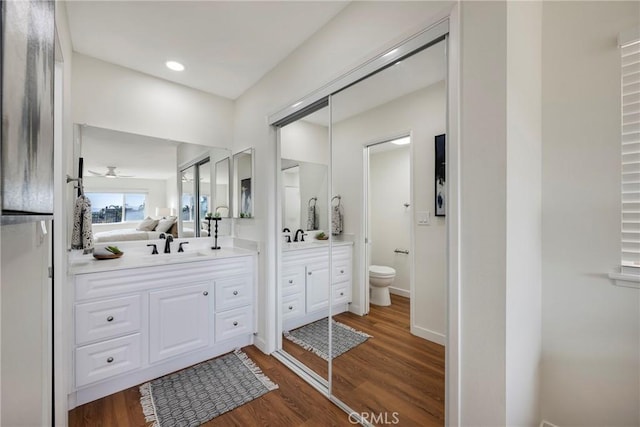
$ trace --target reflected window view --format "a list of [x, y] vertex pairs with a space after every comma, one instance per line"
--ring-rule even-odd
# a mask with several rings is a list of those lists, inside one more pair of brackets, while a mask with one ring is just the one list
[[90, 200], [92, 205], [91, 214], [92, 212], [92, 223], [96, 224], [109, 223], [117, 223], [131, 221], [141, 221], [145, 216], [146, 194], [126, 193], [85, 193]]

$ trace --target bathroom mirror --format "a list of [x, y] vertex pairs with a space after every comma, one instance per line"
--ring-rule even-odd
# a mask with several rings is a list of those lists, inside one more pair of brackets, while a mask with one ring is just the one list
[[[136, 230], [142, 219], [149, 217], [156, 219], [176, 218], [175, 225], [164, 231], [179, 237], [193, 237], [200, 234], [201, 227], [194, 226], [197, 210], [213, 209], [209, 201], [214, 191], [212, 187], [211, 166], [202, 165], [198, 170], [200, 179], [196, 182], [196, 168], [192, 166], [206, 158], [210, 159], [210, 165], [229, 157], [231, 152], [227, 149], [164, 139], [86, 125], [75, 125], [74, 130], [74, 169], [77, 174], [78, 157], [83, 157], [83, 178], [84, 190], [92, 202], [92, 212], [94, 239], [97, 243], [116, 241], [154, 239], [160, 234], [159, 230]], [[196, 188], [201, 192], [202, 203], [196, 203]], [[224, 198], [222, 185], [216, 197]]]
[[[445, 303], [446, 230], [444, 217], [434, 217], [434, 136], [446, 133], [446, 67], [445, 44], [443, 40], [390, 66], [331, 96], [332, 194], [342, 196], [333, 204], [343, 210], [342, 232], [333, 238], [334, 252], [347, 241], [355, 242], [350, 266], [352, 299], [348, 312], [334, 313], [333, 319], [348, 328], [332, 335], [332, 348], [343, 352], [332, 359], [332, 394], [358, 413], [384, 414], [398, 425], [435, 425], [444, 423], [444, 402], [431, 396], [442, 396], [444, 387], [444, 347], [437, 342], [443, 340], [446, 322]], [[429, 226], [418, 225], [417, 212], [422, 217], [430, 218]], [[333, 271], [342, 271], [340, 261], [335, 259]], [[342, 288], [331, 286], [332, 299]]]
[[233, 154], [233, 205], [234, 217], [239, 218], [253, 218], [253, 196], [252, 192], [254, 187], [253, 149], [251, 148], [238, 153]]
[[230, 161], [229, 156], [215, 163], [214, 201], [212, 213], [216, 216], [223, 218], [229, 217], [231, 212], [229, 207], [230, 203], [229, 197], [230, 191]]
[[[281, 344], [280, 349], [296, 360], [301, 367], [326, 384], [328, 380], [328, 336], [330, 269], [329, 263], [330, 253], [328, 241], [329, 216], [328, 211], [329, 199], [328, 184], [329, 138], [328, 123], [319, 124], [311, 121], [314, 115], [310, 114], [279, 128], [280, 159], [279, 198], [281, 217], [279, 229], [281, 237], [279, 256], [282, 265], [279, 294]], [[318, 115], [329, 113], [326, 106], [314, 113]]]
[[301, 229], [309, 231], [327, 230], [327, 218], [326, 211], [328, 178], [327, 174], [328, 166], [324, 164], [287, 159], [281, 159], [282, 181], [282, 218], [283, 228], [294, 230]]

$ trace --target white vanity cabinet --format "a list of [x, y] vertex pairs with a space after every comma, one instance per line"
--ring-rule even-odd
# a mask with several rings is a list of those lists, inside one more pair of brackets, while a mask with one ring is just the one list
[[328, 316], [329, 299], [332, 301], [332, 313], [337, 314], [348, 310], [348, 305], [351, 301], [352, 287], [351, 265], [352, 261], [352, 246], [348, 244], [333, 246], [331, 272], [329, 264], [328, 246], [304, 248], [283, 251], [281, 282], [283, 329], [290, 330]]
[[149, 267], [125, 268], [99, 272], [89, 272], [73, 276], [75, 297], [73, 310], [74, 338], [72, 389], [70, 395], [71, 407], [79, 405], [192, 365], [252, 343], [255, 330], [255, 285], [256, 255], [252, 253], [240, 256], [225, 257]]
[[149, 292], [149, 362], [153, 363], [207, 346], [209, 342], [210, 321], [209, 316], [209, 282], [202, 282], [195, 285]]

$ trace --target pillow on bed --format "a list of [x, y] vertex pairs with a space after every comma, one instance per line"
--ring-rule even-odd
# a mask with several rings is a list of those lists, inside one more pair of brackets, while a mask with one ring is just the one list
[[159, 221], [155, 229], [155, 231], [163, 233], [167, 233], [171, 228], [178, 218], [174, 216], [169, 216], [169, 217], [161, 219]]
[[152, 219], [149, 217], [147, 217], [140, 223], [136, 229], [136, 230], [141, 231], [152, 231], [155, 229], [159, 222], [160, 221]]

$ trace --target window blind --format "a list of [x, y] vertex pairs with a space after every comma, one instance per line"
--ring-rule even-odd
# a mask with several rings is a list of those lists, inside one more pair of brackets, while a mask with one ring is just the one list
[[622, 195], [622, 219], [621, 223], [622, 265], [640, 267], [640, 38], [636, 36], [621, 43], [621, 72], [622, 120], [621, 125]]

